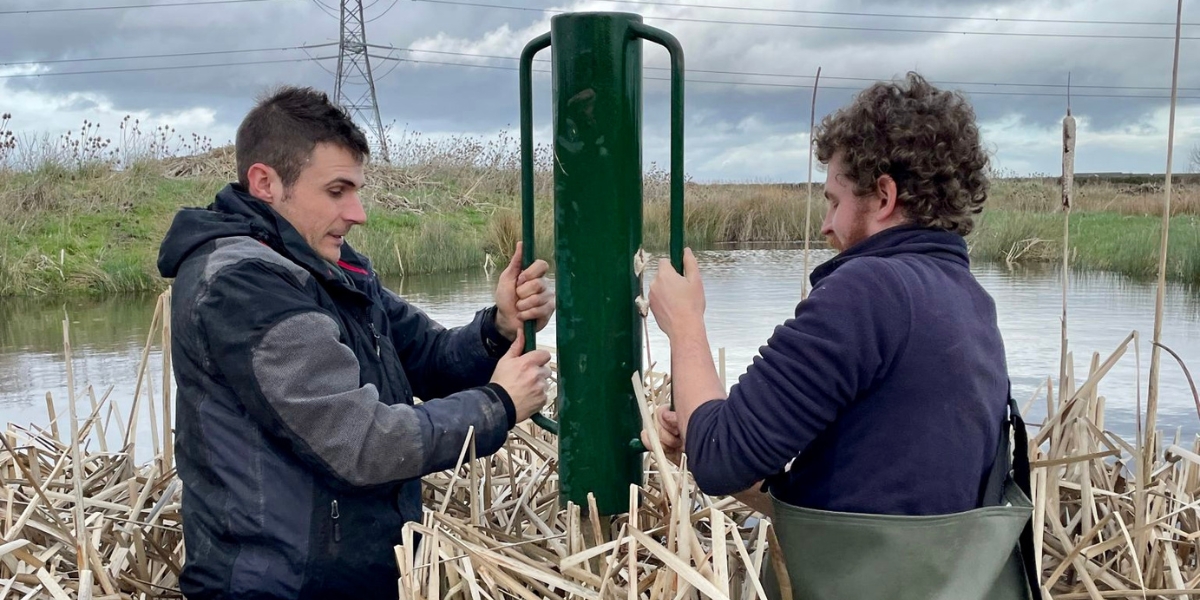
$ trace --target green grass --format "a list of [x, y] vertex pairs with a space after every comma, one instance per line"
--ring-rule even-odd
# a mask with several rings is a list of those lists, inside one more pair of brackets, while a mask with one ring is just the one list
[[[1070, 260], [1072, 266], [1085, 269], [1110, 271], [1145, 280], [1157, 276], [1161, 238], [1161, 217], [1125, 215], [1108, 212], [1081, 212], [1070, 215]], [[1060, 262], [1062, 257], [1063, 213], [1040, 213], [997, 210], [986, 214], [979, 227], [969, 238], [973, 257], [980, 260], [1000, 262]], [[1200, 283], [1200, 218], [1196, 215], [1172, 216], [1168, 245], [1167, 277], [1171, 280], [1193, 284]]]
[[222, 183], [214, 180], [176, 180], [135, 170], [126, 173], [46, 168], [34, 172], [0, 175], [0, 263], [0, 296], [51, 295], [80, 292], [93, 294], [147, 291], [163, 287], [155, 267], [158, 245], [181, 205], [206, 205]]
[[411, 215], [390, 215], [374, 210], [369, 214], [368, 224], [353, 232], [349, 241], [354, 247], [371, 258], [377, 271], [386, 275], [429, 273], [457, 270], [484, 264], [486, 250], [479, 240], [482, 224], [476, 224], [464, 215], [432, 215], [418, 218]]
[[[37, 168], [0, 170], [0, 297], [75, 294], [103, 295], [160, 290], [167, 284], [156, 273], [157, 248], [180, 206], [206, 206], [227, 181], [231, 171], [229, 152], [220, 149], [199, 157], [134, 162], [121, 171], [99, 162], [45, 163]], [[368, 167], [368, 224], [351, 232], [350, 243], [373, 259], [376, 269], [384, 276], [452, 271], [483, 266], [489, 259], [502, 268], [520, 236], [519, 179], [512, 156], [493, 146], [466, 140], [405, 149], [406, 167]], [[1072, 264], [1081, 268], [1109, 270], [1139, 278], [1153, 277], [1157, 271], [1161, 191], [1141, 185], [1090, 183], [1077, 188], [1076, 212], [1072, 216]], [[701, 248], [722, 242], [793, 241], [804, 238], [806, 186], [766, 184], [687, 184], [686, 244]], [[969, 240], [976, 260], [1051, 264], [1061, 260], [1062, 217], [1054, 182], [1035, 180], [996, 180], [985, 212]], [[1195, 186], [1180, 186], [1173, 212], [1168, 278], [1188, 283], [1200, 284], [1200, 197]], [[668, 190], [666, 174], [652, 170], [645, 179], [644, 246], [659, 254], [668, 247]], [[542, 157], [537, 176], [537, 255], [552, 260], [553, 234], [552, 185]], [[820, 186], [815, 187], [810, 234], [817, 242], [824, 209]]]

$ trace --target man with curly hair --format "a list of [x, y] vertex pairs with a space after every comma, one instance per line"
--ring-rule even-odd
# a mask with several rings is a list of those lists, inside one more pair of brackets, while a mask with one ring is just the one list
[[[957, 535], [944, 548], [956, 556], [928, 560], [888, 545], [887, 534], [870, 528], [891, 518], [904, 520], [904, 527], [1001, 503], [1002, 487], [988, 481], [1008, 473], [1009, 387], [1004, 348], [992, 299], [971, 274], [966, 240], [988, 195], [987, 157], [971, 106], [961, 95], [936, 88], [914, 73], [903, 82], [873, 84], [848, 106], [825, 118], [814, 135], [817, 157], [828, 168], [824, 194], [828, 204], [821, 231], [838, 254], [811, 273], [812, 293], [774, 333], [728, 395], [718, 379], [705, 330], [703, 286], [695, 257], [687, 250], [682, 277], [664, 263], [650, 289], [650, 308], [670, 342], [675, 411], [658, 411], [658, 431], [668, 452], [685, 452], [699, 488], [711, 495], [735, 495], [775, 519], [794, 592], [802, 598], [989, 598], [1025, 596], [987, 595], [1016, 545], [1015, 533], [991, 562], [972, 553], [971, 533]], [[1010, 514], [1019, 533], [1028, 514]], [[789, 531], [786, 519], [806, 523]], [[882, 562], [872, 562], [871, 553], [883, 553]], [[922, 544], [917, 536], [899, 544]]]

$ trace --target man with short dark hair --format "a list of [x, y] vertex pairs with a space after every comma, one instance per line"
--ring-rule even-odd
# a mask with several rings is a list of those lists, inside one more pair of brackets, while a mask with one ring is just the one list
[[[774, 333], [728, 395], [717, 377], [704, 325], [704, 291], [696, 260], [687, 250], [682, 277], [664, 263], [650, 289], [649, 303], [657, 322], [670, 339], [675, 411], [658, 411], [659, 429], [665, 448], [675, 455], [685, 449], [698, 486], [709, 495], [735, 495], [774, 518], [795, 597], [822, 600], [828, 598], [1023, 598], [1028, 591], [1011, 556], [1029, 512], [1020, 507], [982, 517], [974, 509], [1003, 505], [1007, 487], [1010, 404], [1005, 354], [993, 300], [971, 275], [965, 239], [987, 196], [986, 157], [970, 105], [961, 95], [936, 88], [912, 73], [905, 82], [873, 84], [846, 107], [823, 120], [814, 137], [818, 159], [828, 166], [825, 191], [828, 207], [821, 231], [839, 254], [812, 272], [812, 293]], [[927, 542], [950, 531], [948, 543]], [[764, 481], [769, 497], [755, 489]]]
[[365, 183], [363, 164], [369, 153], [366, 137], [325, 94], [306, 88], [284, 88], [258, 102], [239, 127], [236, 144], [238, 181], [225, 187], [207, 209], [182, 209], [160, 248], [159, 270], [173, 280], [172, 345], [177, 391], [177, 463], [183, 486], [182, 512], [187, 555], [180, 586], [187, 598], [397, 598], [395, 552], [404, 522], [421, 520], [421, 476], [453, 467], [471, 430], [481, 457], [497, 451], [514, 425], [532, 416], [545, 404], [549, 354], [541, 350], [522, 355], [522, 322], [533, 321], [542, 329], [555, 309], [543, 260], [521, 271], [519, 249], [499, 279], [495, 305], [479, 312], [470, 325], [447, 330], [381, 285], [368, 260], [345, 243], [346, 233], [367, 219], [358, 194]]

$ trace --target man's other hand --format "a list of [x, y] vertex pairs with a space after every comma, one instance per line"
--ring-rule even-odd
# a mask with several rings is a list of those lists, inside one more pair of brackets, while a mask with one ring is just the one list
[[495, 295], [497, 309], [496, 316], [496, 326], [500, 333], [510, 340], [516, 339], [517, 332], [526, 320], [536, 322], [535, 331], [542, 331], [555, 311], [555, 298], [546, 276], [550, 267], [546, 261], [540, 259], [533, 262], [525, 271], [521, 269], [523, 242], [518, 242], [509, 264], [501, 274]]
[[524, 342], [524, 334], [522, 329], [518, 328], [515, 340], [509, 350], [499, 361], [490, 381], [499, 385], [511, 396], [516, 412], [516, 420], [519, 424], [541, 410], [547, 402], [547, 393], [551, 372], [547, 365], [551, 357], [546, 350], [536, 350], [522, 354]]
[[[664, 406], [657, 408], [655, 422], [656, 430], [664, 451], [668, 460], [678, 465], [683, 451], [683, 441], [678, 422], [677, 413]], [[644, 446], [651, 448], [651, 440], [648, 431], [644, 430], [641, 433], [641, 439]]]

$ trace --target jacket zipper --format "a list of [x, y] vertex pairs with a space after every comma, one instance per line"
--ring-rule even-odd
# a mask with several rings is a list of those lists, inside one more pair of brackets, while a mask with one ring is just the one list
[[369, 322], [369, 329], [373, 337], [374, 347], [377, 357], [381, 356], [380, 336], [373, 322]]
[[341, 535], [339, 519], [340, 516], [337, 499], [331, 502], [331, 518], [333, 525], [333, 537], [335, 543], [340, 543]]

